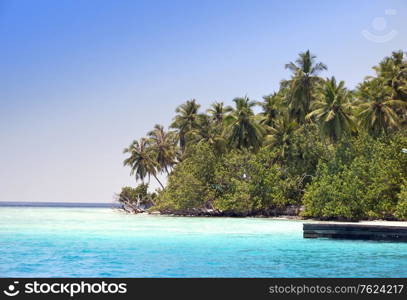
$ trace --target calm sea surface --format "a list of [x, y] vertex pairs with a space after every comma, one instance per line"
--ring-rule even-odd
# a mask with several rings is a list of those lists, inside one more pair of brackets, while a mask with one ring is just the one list
[[407, 277], [407, 243], [356, 241], [317, 239], [302, 239], [302, 221], [287, 221], [253, 218], [199, 218], [138, 215], [127, 215], [109, 208], [37, 207], [0, 207], [0, 277], [219, 277]]

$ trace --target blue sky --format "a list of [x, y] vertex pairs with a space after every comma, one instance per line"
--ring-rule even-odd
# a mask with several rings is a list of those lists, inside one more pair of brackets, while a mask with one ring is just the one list
[[[289, 77], [289, 72], [284, 69], [284, 64], [295, 59], [299, 52], [309, 49], [329, 67], [323, 76], [334, 75], [352, 88], [367, 75], [372, 75], [371, 67], [394, 50], [407, 50], [407, 1], [395, 1], [289, 1], [94, 1], [40, 0], [24, 1], [0, 0], [0, 201], [52, 201], [109, 202], [122, 186], [135, 184], [127, 169], [122, 167], [122, 149], [134, 139], [142, 136], [157, 123], [168, 125], [173, 117], [176, 106], [188, 99], [195, 98], [205, 107], [215, 100], [229, 103], [234, 97], [246, 95], [257, 100], [277, 89], [281, 79]], [[363, 29], [375, 37], [387, 37], [393, 30], [397, 33], [388, 41], [379, 43], [363, 36]]]

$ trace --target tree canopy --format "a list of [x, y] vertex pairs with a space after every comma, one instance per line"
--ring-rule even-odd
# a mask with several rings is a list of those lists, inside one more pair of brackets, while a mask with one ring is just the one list
[[[246, 96], [233, 99], [230, 106], [221, 101], [214, 102], [204, 111], [195, 99], [189, 100], [177, 107], [169, 130], [158, 124], [144, 137], [131, 143], [124, 151], [128, 156], [123, 165], [131, 167], [131, 175], [143, 183], [146, 178], [154, 177], [160, 185], [153, 209], [166, 212], [204, 210], [233, 215], [275, 214], [279, 210], [289, 207], [299, 207], [303, 216], [327, 219], [343, 219], [350, 220], [376, 218], [407, 219], [406, 198], [407, 155], [400, 150], [407, 147], [407, 62], [403, 51], [396, 51], [373, 67], [376, 76], [368, 76], [354, 89], [347, 88], [343, 80], [319, 77], [328, 67], [308, 50], [301, 53], [296, 60], [285, 65], [291, 72], [291, 77], [281, 81], [279, 89], [257, 101]], [[156, 177], [162, 172], [168, 175], [166, 187]]]

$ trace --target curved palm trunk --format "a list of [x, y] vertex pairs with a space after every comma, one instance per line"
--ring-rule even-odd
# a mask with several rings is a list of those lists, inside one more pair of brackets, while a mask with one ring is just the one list
[[164, 188], [164, 187], [160, 180], [159, 180], [155, 174], [152, 174], [154, 178], [155, 178], [162, 188], [163, 190]]

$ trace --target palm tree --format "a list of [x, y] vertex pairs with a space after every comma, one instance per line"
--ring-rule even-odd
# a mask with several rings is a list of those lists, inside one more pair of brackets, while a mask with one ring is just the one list
[[200, 114], [198, 117], [198, 124], [197, 128], [190, 131], [187, 136], [188, 142], [195, 144], [205, 142], [212, 146], [215, 151], [219, 154], [224, 153], [226, 148], [226, 141], [222, 134], [222, 124], [213, 124], [213, 117], [204, 114]]
[[152, 156], [152, 152], [147, 138], [143, 138], [138, 141], [134, 140], [129, 147], [124, 149], [123, 153], [128, 153], [131, 155], [123, 161], [124, 166], [129, 166], [131, 169], [130, 175], [136, 174], [135, 175], [136, 180], [140, 179], [144, 183], [145, 177], [150, 177], [151, 174], [157, 181], [164, 190], [164, 186], [156, 176], [159, 166], [158, 163], [154, 160]]
[[[405, 59], [403, 51], [394, 51], [390, 57], [386, 57], [380, 62], [378, 66], [373, 67], [378, 77], [384, 80], [385, 83], [392, 88], [392, 99], [398, 99], [407, 101], [407, 60]], [[368, 77], [368, 79], [372, 79], [372, 77]]]
[[176, 144], [176, 135], [174, 131], [165, 132], [164, 127], [161, 125], [155, 124], [153, 131], [148, 132], [149, 142], [156, 161], [160, 167], [160, 171], [165, 170], [168, 175], [169, 173], [168, 169], [174, 166], [176, 162], [176, 151], [177, 153]]
[[[380, 62], [378, 66], [373, 67], [377, 75], [377, 77], [384, 81], [384, 83], [392, 89], [391, 98], [401, 100], [407, 102], [407, 61], [405, 58], [403, 51], [394, 51], [390, 57], [386, 57]], [[407, 114], [405, 114], [403, 109], [395, 109], [398, 115], [402, 124], [407, 125]], [[373, 77], [366, 77], [371, 80]]]
[[224, 106], [224, 103], [222, 102], [216, 102], [212, 103], [210, 108], [207, 111], [211, 117], [211, 120], [217, 125], [218, 125], [222, 124], [223, 120], [224, 120], [225, 116], [233, 110], [232, 107], [228, 106]]
[[186, 140], [186, 136], [188, 132], [197, 127], [197, 118], [198, 112], [200, 105], [196, 103], [196, 99], [192, 99], [177, 107], [176, 112], [177, 114], [173, 122], [170, 127], [178, 130], [178, 136], [180, 144], [181, 150], [184, 151], [187, 142]]
[[266, 147], [271, 148], [278, 149], [277, 156], [277, 160], [282, 161], [288, 158], [291, 152], [291, 142], [293, 138], [295, 131], [300, 127], [297, 123], [289, 118], [288, 114], [284, 114], [274, 122], [273, 126], [271, 129], [271, 134], [266, 137], [265, 144]]
[[242, 98], [235, 98], [234, 100], [236, 107], [232, 113], [225, 118], [225, 122], [226, 126], [225, 131], [225, 135], [228, 142], [229, 146], [239, 149], [246, 148], [251, 148], [256, 151], [261, 145], [265, 134], [265, 130], [256, 119], [252, 109], [257, 104], [246, 97]]
[[270, 95], [266, 96], [263, 97], [263, 101], [256, 103], [261, 107], [263, 111], [259, 114], [262, 118], [260, 122], [260, 123], [265, 125], [268, 126], [273, 126], [273, 125], [277, 118], [283, 111], [284, 110], [283, 105], [284, 96], [282, 92], [277, 92], [279, 93], [274, 93]]
[[317, 85], [323, 81], [318, 75], [322, 70], [327, 70], [327, 66], [321, 62], [315, 63], [316, 56], [312, 55], [308, 49], [306, 52], [300, 53], [298, 58], [295, 63], [291, 62], [285, 65], [285, 68], [290, 70], [293, 74], [292, 78], [289, 80], [282, 81], [281, 86], [288, 89], [287, 101], [289, 106], [290, 117], [295, 120], [300, 124], [304, 123], [306, 115], [309, 113], [312, 100], [314, 99], [314, 93]]
[[354, 130], [355, 126], [351, 114], [351, 94], [345, 87], [344, 81], [340, 81], [338, 85], [334, 76], [330, 79], [327, 79], [323, 87], [320, 88], [315, 102], [311, 105], [312, 111], [306, 117], [306, 119], [313, 119], [319, 126], [322, 136], [330, 139], [335, 144], [344, 133]]
[[405, 112], [407, 105], [406, 101], [392, 99], [392, 93], [391, 88], [378, 78], [377, 78], [373, 80], [366, 81], [359, 85], [358, 90], [358, 107], [359, 111], [358, 116], [361, 126], [368, 130], [368, 132], [374, 135], [377, 135], [384, 132], [385, 133], [392, 129], [396, 129], [400, 128], [400, 119], [396, 111], [398, 109]]

